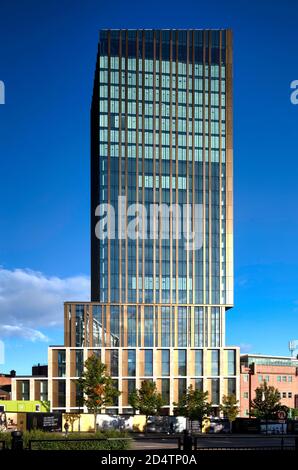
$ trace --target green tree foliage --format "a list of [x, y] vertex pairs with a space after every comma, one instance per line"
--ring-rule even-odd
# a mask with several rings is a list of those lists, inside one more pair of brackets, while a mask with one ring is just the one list
[[194, 389], [190, 385], [185, 395], [184, 394], [178, 403], [173, 403], [176, 408], [176, 412], [178, 415], [186, 417], [190, 419], [190, 421], [199, 421], [201, 427], [202, 421], [204, 417], [209, 415], [211, 411], [211, 405], [208, 401], [208, 392], [204, 392], [200, 390]]
[[254, 399], [251, 403], [252, 414], [256, 417], [267, 420], [272, 419], [277, 419], [277, 413], [282, 410], [288, 413], [288, 408], [280, 403], [280, 395], [279, 390], [272, 386], [268, 386], [267, 382], [265, 382], [254, 391], [256, 395]]
[[157, 390], [155, 382], [147, 380], [142, 381], [140, 389], [136, 390], [129, 395], [129, 403], [132, 407], [134, 411], [139, 411], [140, 414], [145, 415], [146, 418], [145, 431], [147, 431], [147, 425], [149, 416], [152, 416], [160, 414], [160, 410], [164, 404], [161, 394]]
[[89, 411], [94, 414], [94, 431], [96, 431], [96, 420], [97, 414], [101, 413], [102, 409], [108, 406], [112, 406], [115, 400], [121, 393], [116, 389], [110, 376], [108, 377], [106, 365], [102, 363], [96, 355], [91, 355], [85, 362], [84, 367], [84, 371], [81, 378], [77, 382], [80, 389], [84, 397], [83, 401]]
[[236, 419], [239, 413], [239, 409], [238, 405], [239, 401], [236, 398], [235, 394], [230, 394], [232, 395], [224, 395], [222, 400], [222, 404], [219, 406], [220, 412], [221, 410], [224, 416], [224, 417], [228, 419], [230, 424], [230, 431], [232, 422]]

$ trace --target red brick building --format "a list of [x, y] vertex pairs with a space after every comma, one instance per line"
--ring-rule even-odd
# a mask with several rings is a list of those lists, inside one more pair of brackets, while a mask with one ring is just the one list
[[268, 385], [273, 386], [279, 390], [282, 404], [290, 408], [298, 408], [298, 359], [284, 356], [274, 356], [254, 354], [241, 355], [240, 362], [240, 417], [249, 417], [251, 412], [250, 407], [250, 403], [255, 397], [255, 389], [266, 381]]
[[16, 376], [16, 372], [13, 370], [8, 374], [6, 374], [0, 373], [0, 400], [10, 400], [11, 398], [11, 380]]

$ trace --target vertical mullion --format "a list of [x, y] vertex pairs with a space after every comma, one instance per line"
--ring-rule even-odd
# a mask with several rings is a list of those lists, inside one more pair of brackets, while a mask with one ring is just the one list
[[[170, 162], [170, 208], [172, 208], [173, 201], [173, 197], [172, 192], [173, 191], [172, 182], [173, 177], [172, 174], [172, 47], [173, 43], [172, 38], [172, 29], [170, 32], [169, 42], [170, 52], [169, 56], [170, 60], [170, 68], [169, 89], [170, 105], [169, 122], [170, 136], [169, 134], [170, 144], [169, 154]], [[170, 303], [172, 306], [173, 300], [173, 294], [172, 290], [173, 284], [172, 280], [173, 278], [173, 252], [172, 254], [173, 248], [173, 213], [174, 212], [170, 211], [170, 222], [169, 226], [170, 232]], [[173, 310], [171, 307], [171, 313], [173, 316]], [[171, 334], [171, 339], [173, 336], [173, 331]], [[172, 326], [172, 320], [171, 323]]]
[[[118, 121], [119, 125], [118, 144], [118, 173], [118, 196], [122, 196], [122, 29], [119, 32], [119, 65], [118, 69], [119, 75], [119, 88], [118, 111]], [[119, 260], [118, 262], [119, 274], [118, 278], [119, 282], [119, 301], [121, 304], [122, 298], [122, 238], [123, 237], [119, 236], [118, 247], [119, 245]], [[118, 208], [118, 220], [122, 222], [121, 203]], [[123, 227], [118, 226], [118, 233], [121, 233]]]
[[[178, 182], [178, 173], [179, 167], [178, 156], [178, 108], [179, 110], [178, 103], [178, 87], [179, 83], [178, 74], [178, 63], [179, 65], [178, 56], [179, 51], [178, 44], [178, 32], [176, 29], [175, 33], [176, 37], [175, 36], [176, 59], [176, 87], [175, 85], [176, 102], [175, 132], [176, 140], [175, 138], [176, 150], [175, 161], [176, 165], [175, 186], [175, 201], [177, 205], [179, 203]], [[179, 247], [178, 228], [179, 222], [176, 217], [176, 228], [175, 226], [176, 234], [176, 284], [175, 288], [176, 292], [176, 303], [179, 303], [180, 300], [179, 295]]]
[[[159, 32], [160, 37], [159, 46], [159, 203], [161, 207], [162, 201], [162, 31]], [[162, 243], [161, 239], [162, 233], [160, 232], [162, 227], [162, 222], [161, 217], [159, 212], [159, 303], [162, 303], [163, 299], [162, 294]]]
[[[111, 133], [110, 112], [111, 90], [110, 91], [111, 85], [111, 68], [110, 45], [110, 29], [108, 32], [108, 150], [107, 154], [108, 164], [107, 172], [108, 188], [108, 203], [110, 206], [110, 164], [111, 144], [110, 131]], [[111, 248], [110, 245], [110, 224], [111, 222], [109, 217], [108, 219], [108, 276], [108, 302], [110, 302], [111, 286], [111, 280], [110, 259]]]
[[[139, 130], [138, 128], [139, 112], [139, 64], [138, 52], [139, 48], [139, 38], [138, 31], [136, 31], [136, 72], [135, 70], [136, 76], [136, 202], [137, 208], [139, 203], [139, 160], [138, 162], [139, 154]], [[136, 238], [136, 293], [135, 300], [137, 304], [139, 301], [139, 234]], [[139, 231], [140, 226], [137, 230]]]
[[[145, 32], [146, 31], [142, 30], [142, 203], [144, 207], [145, 201], [145, 193], [144, 189], [145, 185], [145, 175], [144, 171], [145, 165], [145, 51]], [[142, 227], [143, 232], [142, 243], [142, 302], [145, 303], [145, 251], [144, 228], [144, 219], [143, 221], [143, 229]], [[142, 218], [144, 215], [142, 213]]]
[[[186, 66], [186, 203], [188, 209], [189, 199], [189, 148], [188, 144], [189, 126], [189, 112], [188, 108], [189, 104], [189, 84], [188, 80], [189, 72], [189, 31], [187, 31], [186, 49], [187, 53]], [[189, 248], [186, 251], [186, 301], [189, 305], [189, 288], [188, 284], [189, 280]], [[190, 228], [191, 220], [187, 220], [187, 242], [189, 246], [189, 242]], [[187, 319], [189, 313], [187, 308]]]
[[125, 302], [128, 303], [128, 245], [127, 222], [128, 195], [128, 30], [125, 30], [125, 194], [126, 198], [125, 219]]
[[[219, 33], [219, 75], [218, 79], [219, 83], [219, 123], [218, 127], [219, 135], [219, 300], [219, 304], [222, 304], [222, 255], [221, 257], [222, 249], [222, 133], [221, 114], [222, 110], [221, 101], [222, 75], [221, 69], [222, 53], [221, 49], [222, 47], [222, 30]], [[222, 346], [222, 311], [221, 307], [219, 311], [220, 313], [220, 346]]]
[[[202, 154], [203, 176], [203, 274], [203, 304], [206, 305], [206, 243], [206, 183], [206, 169], [205, 167], [206, 163], [205, 140], [205, 93], [205, 52], [206, 54], [205, 45], [205, 36], [206, 32], [204, 30], [202, 33], [203, 37], [202, 44], [202, 63], [203, 61], [202, 70], [202, 92], [203, 96], [202, 103], [202, 140], [203, 150]], [[204, 329], [204, 337], [205, 335], [205, 327]], [[204, 342], [205, 345], [205, 339]]]
[[[194, 131], [195, 125], [195, 118], [194, 120], [195, 112], [195, 91], [194, 93], [195, 87], [195, 77], [194, 73], [195, 63], [195, 34], [192, 30], [192, 43], [193, 47], [192, 52], [192, 205], [192, 209], [193, 229], [194, 232], [195, 228], [195, 205], [196, 201], [195, 188], [195, 144], [194, 146], [195, 135]], [[193, 268], [193, 273], [192, 277], [193, 281], [193, 296], [192, 303], [198, 303], [198, 299], [196, 297], [196, 284], [195, 280], [196, 272], [196, 267], [195, 262], [196, 256], [196, 252], [197, 251], [193, 250], [193, 256], [192, 260]]]
[[208, 156], [209, 178], [209, 304], [213, 304], [213, 298], [212, 291], [213, 293], [212, 284], [213, 273], [212, 260], [212, 224], [212, 166], [211, 159], [212, 161], [211, 153], [211, 114], [210, 110], [211, 100], [211, 60], [212, 38], [212, 33], [213, 32], [209, 31], [208, 50], [209, 50], [208, 59]]
[[[156, 201], [156, 30], [153, 33], [153, 202], [154, 208]], [[157, 302], [156, 301], [156, 241], [156, 220], [153, 216], [153, 234], [154, 232], [153, 241], [153, 278], [152, 282], [153, 292], [153, 303]], [[152, 220], [150, 219], [150, 220], [152, 224]]]

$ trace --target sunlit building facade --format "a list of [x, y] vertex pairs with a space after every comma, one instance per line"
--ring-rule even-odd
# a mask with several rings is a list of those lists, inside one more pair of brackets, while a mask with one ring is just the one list
[[[208, 391], [216, 413], [223, 395], [234, 393], [239, 397], [239, 349], [225, 345], [225, 314], [233, 305], [233, 161], [232, 126], [232, 36], [230, 30], [102, 30], [100, 34], [91, 112], [91, 302], [71, 302], [65, 304], [65, 342], [63, 347], [50, 349], [49, 388], [53, 409], [77, 410], [79, 399], [76, 392], [75, 380], [82, 370], [84, 360], [91, 354], [98, 353], [122, 393], [110, 412], [128, 413], [132, 411], [128, 402], [129, 393], [140, 386], [142, 379], [154, 380], [165, 401], [164, 413], [174, 413], [173, 405], [190, 385]], [[138, 236], [128, 236], [127, 228], [134, 220], [136, 209], [139, 215]], [[200, 241], [194, 249], [186, 249], [187, 242], [194, 233]], [[97, 209], [104, 204], [113, 208], [105, 227], [103, 222], [106, 211]], [[152, 217], [153, 207], [164, 208], [165, 212], [157, 212], [157, 217]], [[97, 236], [100, 231], [106, 230], [106, 237]]]

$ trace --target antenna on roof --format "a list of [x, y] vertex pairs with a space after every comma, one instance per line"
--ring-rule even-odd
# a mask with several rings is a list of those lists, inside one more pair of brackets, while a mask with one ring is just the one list
[[294, 358], [294, 353], [298, 348], [298, 340], [291, 340], [290, 342], [289, 340], [288, 347], [292, 358], [293, 356]]

